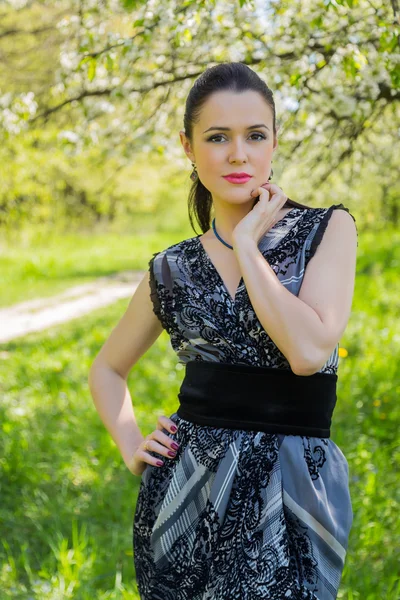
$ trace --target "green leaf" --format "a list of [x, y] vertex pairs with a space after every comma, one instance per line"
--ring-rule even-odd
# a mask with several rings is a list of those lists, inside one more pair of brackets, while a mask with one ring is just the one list
[[301, 79], [301, 74], [299, 73], [293, 73], [290, 77], [290, 84], [298, 88], [299, 87], [299, 83]]
[[114, 67], [114, 62], [112, 58], [109, 54], [107, 54], [106, 59], [106, 63], [108, 71], [112, 71]]
[[144, 4], [146, 0], [120, 0], [121, 3], [123, 7], [124, 8], [128, 11], [132, 11]]
[[89, 63], [88, 74], [88, 79], [91, 83], [92, 82], [95, 76], [96, 72], [97, 61], [92, 56]]
[[91, 59], [91, 57], [90, 56], [86, 56], [82, 58], [78, 64], [78, 68], [89, 62]]
[[311, 25], [313, 29], [318, 28], [318, 29], [322, 27], [323, 21], [322, 15], [320, 15], [314, 19], [311, 22], [310, 20], [310, 25]]
[[394, 70], [389, 71], [389, 74], [394, 88], [399, 89], [400, 89], [400, 70], [397, 64], [393, 69]]
[[383, 51], [388, 50], [386, 51], [393, 52], [397, 48], [398, 44], [398, 37], [399, 33], [395, 30], [393, 33], [388, 31], [384, 31], [380, 37], [379, 42], [380, 50]]
[[[351, 8], [353, 8], [358, 5], [358, 0], [335, 0], [335, 3], [342, 6], [346, 5]], [[333, 2], [332, 3], [333, 5]]]

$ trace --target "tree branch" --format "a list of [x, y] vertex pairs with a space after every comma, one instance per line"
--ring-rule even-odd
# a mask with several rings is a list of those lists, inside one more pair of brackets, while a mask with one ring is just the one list
[[[73, 103], [71, 102], [79, 101], [86, 97], [107, 96], [119, 88], [118, 87], [114, 88], [105, 88], [97, 90], [85, 90], [73, 97], [67, 99], [53, 107], [46, 109], [32, 118], [27, 122], [32, 123], [41, 118], [47, 119], [48, 116], [58, 111], [67, 105]], [[126, 94], [137, 93], [143, 94], [153, 90], [161, 86], [171, 85], [187, 79], [199, 77], [198, 76], [203, 72], [201, 71], [186, 75], [178, 76], [174, 79], [169, 81], [157, 82], [152, 85], [152, 86], [144, 88], [132, 88], [124, 91]]]

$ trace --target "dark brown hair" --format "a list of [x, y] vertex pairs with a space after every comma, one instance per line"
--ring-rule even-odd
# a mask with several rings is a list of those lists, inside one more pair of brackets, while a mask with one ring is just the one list
[[[238, 62], [226, 62], [206, 69], [196, 80], [189, 93], [186, 101], [184, 119], [184, 132], [193, 147], [193, 126], [198, 122], [201, 110], [207, 99], [214, 92], [228, 90], [239, 93], [248, 90], [252, 90], [261, 94], [272, 111], [273, 117], [273, 133], [276, 137], [276, 122], [275, 105], [272, 92], [263, 80], [251, 69], [245, 64]], [[204, 233], [211, 227], [211, 220], [212, 197], [210, 192], [202, 183], [198, 177], [190, 189], [188, 202], [189, 220], [195, 232], [194, 217]], [[289, 198], [282, 208], [295, 207], [307, 209], [306, 205], [298, 203]], [[256, 198], [252, 208], [259, 199]]]

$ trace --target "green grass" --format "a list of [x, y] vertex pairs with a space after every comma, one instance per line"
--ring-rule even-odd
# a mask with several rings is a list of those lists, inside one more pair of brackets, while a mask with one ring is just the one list
[[194, 234], [190, 229], [183, 233], [165, 234], [141, 234], [125, 232], [97, 232], [83, 231], [64, 235], [52, 234], [47, 231], [41, 235], [36, 235], [32, 230], [25, 238], [21, 236], [8, 243], [4, 238], [0, 243], [0, 279], [1, 285], [0, 308], [30, 299], [51, 296], [62, 292], [70, 287], [87, 283], [94, 279], [127, 270], [142, 270], [148, 268], [148, 261], [153, 253]]
[[[95, 355], [128, 305], [128, 298], [65, 325], [4, 344], [0, 353], [1, 428], [0, 447], [0, 580], [1, 598], [52, 600], [68, 598], [83, 600], [138, 599], [132, 553], [132, 527], [139, 482], [126, 468], [115, 445], [101, 422], [91, 399], [87, 383], [88, 369]], [[398, 429], [400, 421], [400, 335], [398, 270], [400, 262], [400, 233], [374, 235], [361, 235], [358, 258], [356, 290], [350, 322], [341, 341], [342, 353], [339, 368], [338, 399], [330, 435], [348, 458], [354, 518], [339, 597], [348, 600], [398, 600], [400, 593], [398, 554], [400, 534], [400, 506]], [[167, 334], [163, 334], [132, 369], [128, 381], [137, 420], [144, 436], [154, 428], [159, 413], [169, 415], [178, 407], [177, 395], [183, 375], [176, 362]], [[44, 265], [52, 256], [53, 265], [35, 278], [37, 285], [54, 287], [61, 279], [57, 274], [81, 278], [103, 274], [102, 269], [130, 268], [129, 237], [119, 240], [111, 236], [85, 240], [85, 258], [81, 246], [75, 249], [73, 237], [59, 241], [60, 253], [42, 251]], [[153, 240], [138, 250], [137, 238], [132, 241], [132, 254], [143, 269], [150, 253], [174, 242], [168, 240]], [[8, 298], [19, 296], [22, 285], [11, 277], [8, 285], [17, 291], [7, 290]], [[121, 249], [121, 259], [115, 258], [117, 248]]]
[[[122, 460], [117, 448], [100, 420], [90, 396], [87, 383], [88, 370], [94, 355], [128, 304], [122, 300], [105, 310], [98, 311], [67, 326], [57, 327], [42, 335], [32, 334], [20, 341], [3, 345], [0, 366], [0, 379], [2, 383], [0, 462], [0, 518], [2, 534], [0, 544], [0, 580], [1, 598], [36, 598], [41, 600], [65, 598], [96, 599], [138, 598], [133, 562], [132, 541], [133, 516], [140, 479], [129, 472]], [[145, 436], [154, 428], [154, 420], [159, 412], [166, 414], [174, 403], [179, 387], [174, 357], [168, 347], [168, 338], [164, 332], [157, 342], [130, 372], [129, 383], [136, 417]]]

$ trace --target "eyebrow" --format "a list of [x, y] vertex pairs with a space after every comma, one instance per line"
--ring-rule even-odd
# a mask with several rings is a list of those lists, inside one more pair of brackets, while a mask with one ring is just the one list
[[[205, 133], [211, 130], [216, 130], [231, 131], [231, 129], [226, 127], [221, 127], [213, 126], [203, 132], [204, 133]], [[248, 130], [256, 128], [261, 128], [263, 127], [269, 130], [269, 129], [266, 125], [262, 124], [257, 124], [255, 125], [250, 126], [246, 129]]]

